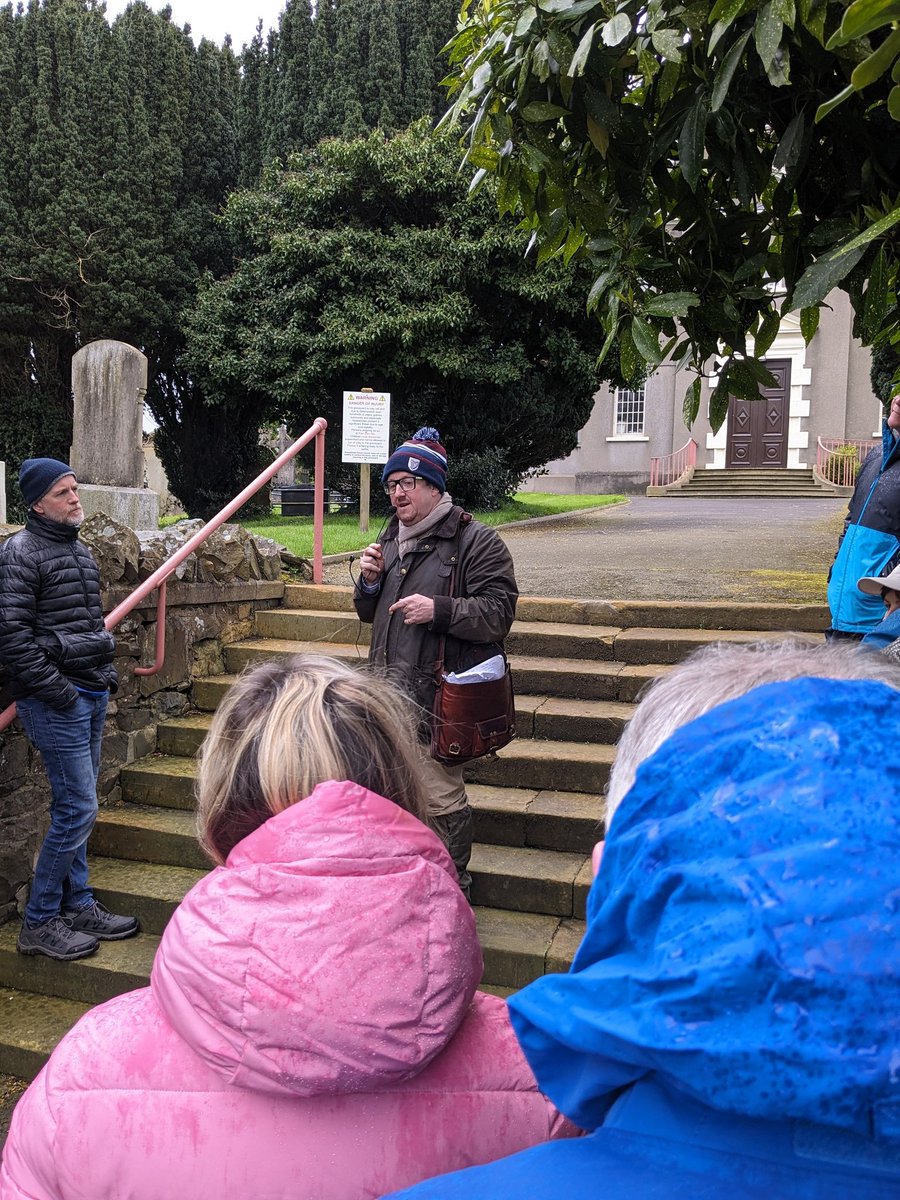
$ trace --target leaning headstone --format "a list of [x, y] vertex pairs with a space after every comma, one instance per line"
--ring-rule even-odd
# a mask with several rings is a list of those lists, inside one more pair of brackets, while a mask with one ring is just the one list
[[158, 495], [144, 487], [144, 460], [142, 448], [143, 404], [147, 386], [147, 359], [138, 349], [123, 342], [102, 339], [88, 344], [76, 353], [72, 360], [73, 414], [73, 439], [70, 462], [79, 480], [81, 500], [87, 516], [100, 512], [133, 529], [156, 529], [160, 510]]

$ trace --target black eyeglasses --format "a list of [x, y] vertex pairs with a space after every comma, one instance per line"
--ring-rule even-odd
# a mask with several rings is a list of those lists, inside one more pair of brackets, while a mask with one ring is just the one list
[[390, 481], [384, 485], [384, 491], [386, 495], [391, 496], [398, 490], [404, 493], [408, 493], [415, 489], [418, 477], [406, 476], [394, 481]]

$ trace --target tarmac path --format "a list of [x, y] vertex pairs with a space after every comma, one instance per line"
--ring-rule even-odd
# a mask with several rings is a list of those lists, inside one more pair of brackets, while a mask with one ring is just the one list
[[[635, 497], [623, 504], [558, 518], [544, 518], [506, 527], [500, 530], [512, 553], [521, 595], [619, 600], [666, 599], [814, 602], [825, 601], [825, 578], [834, 555], [847, 506], [845, 498], [801, 499], [678, 499]], [[326, 583], [349, 584], [347, 562], [326, 564]]]
[[825, 602], [825, 577], [832, 562], [847, 506], [846, 498], [804, 499], [678, 499], [633, 497], [625, 504], [542, 524], [506, 528], [501, 532], [513, 555], [521, 594], [604, 599], [672, 599]]

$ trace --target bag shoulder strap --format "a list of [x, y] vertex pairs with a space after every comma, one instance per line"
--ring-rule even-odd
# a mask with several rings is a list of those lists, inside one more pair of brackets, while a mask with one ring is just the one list
[[[462, 530], [474, 520], [473, 514], [463, 509], [460, 515], [459, 524], [454, 542], [454, 553], [452, 557], [452, 567], [450, 575], [448, 595], [451, 599], [454, 595], [454, 590], [456, 579], [456, 574], [460, 553], [460, 545]], [[446, 634], [442, 633], [440, 637], [438, 648], [438, 656], [434, 664], [435, 678], [436, 684], [440, 686], [443, 674], [446, 642]]]
[[[440, 687], [443, 675], [446, 641], [446, 633], [441, 633], [438, 648], [438, 656], [435, 662], [435, 680], [438, 687]], [[449, 582], [448, 597], [452, 598], [454, 593], [454, 587], [456, 579], [456, 562], [454, 561], [450, 576]]]

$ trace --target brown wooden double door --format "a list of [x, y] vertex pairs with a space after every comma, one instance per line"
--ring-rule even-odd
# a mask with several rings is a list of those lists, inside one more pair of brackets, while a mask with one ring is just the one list
[[790, 385], [790, 360], [766, 360], [765, 364], [778, 381], [774, 388], [761, 389], [762, 400], [750, 401], [732, 397], [729, 405], [726, 456], [726, 468], [786, 467]]

